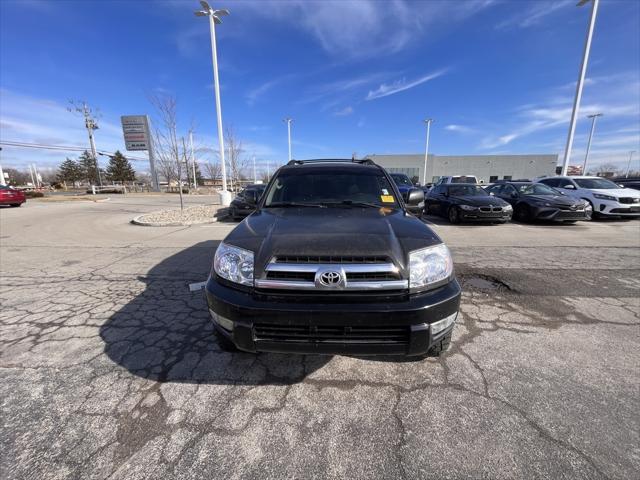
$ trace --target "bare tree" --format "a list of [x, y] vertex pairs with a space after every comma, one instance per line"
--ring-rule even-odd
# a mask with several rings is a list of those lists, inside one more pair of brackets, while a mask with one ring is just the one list
[[614, 164], [608, 163], [603, 163], [594, 169], [596, 175], [601, 176], [616, 176], [620, 171]]
[[158, 171], [166, 180], [170, 186], [172, 178], [177, 180], [181, 209], [183, 209], [182, 184], [182, 174], [185, 163], [189, 157], [184, 136], [178, 138], [177, 117], [177, 102], [175, 97], [170, 95], [151, 95], [150, 101], [157, 111], [158, 117], [154, 124], [154, 132], [153, 139], [157, 161]]
[[211, 179], [214, 180], [221, 178], [221, 166], [219, 161], [214, 162], [207, 162], [204, 164], [204, 168], [206, 176]]
[[245, 175], [245, 171], [248, 164], [248, 160], [244, 154], [242, 140], [237, 137], [232, 126], [227, 126], [224, 133], [227, 158], [226, 160], [229, 167], [229, 174], [232, 184], [237, 186], [239, 182]]

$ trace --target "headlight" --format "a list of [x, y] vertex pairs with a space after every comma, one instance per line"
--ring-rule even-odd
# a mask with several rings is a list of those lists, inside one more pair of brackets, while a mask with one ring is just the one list
[[461, 205], [459, 206], [462, 210], [469, 211], [477, 210], [477, 207], [469, 205]]
[[443, 243], [435, 246], [422, 249], [411, 252], [409, 256], [410, 286], [411, 289], [422, 289], [430, 285], [446, 280], [452, 275], [453, 269], [453, 262], [448, 248]]
[[232, 282], [247, 285], [253, 285], [254, 261], [254, 254], [250, 251], [223, 243], [220, 243], [214, 255], [214, 271], [220, 276]]
[[588, 203], [587, 203], [585, 204], [584, 205], [584, 209], [588, 211], [592, 210], [592, 206]]
[[513, 208], [511, 204], [508, 204], [502, 207], [504, 211], [511, 211]]
[[594, 193], [594, 197], [598, 199], [614, 201], [615, 202], [619, 201], [618, 200], [616, 197], [608, 195], [602, 194]]

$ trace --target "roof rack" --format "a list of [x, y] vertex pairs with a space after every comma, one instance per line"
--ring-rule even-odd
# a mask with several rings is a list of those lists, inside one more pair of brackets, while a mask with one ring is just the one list
[[295, 165], [300, 165], [312, 163], [357, 163], [365, 165], [376, 165], [371, 159], [365, 158], [367, 159], [319, 159], [295, 160], [290, 160], [287, 164], [288, 166]]

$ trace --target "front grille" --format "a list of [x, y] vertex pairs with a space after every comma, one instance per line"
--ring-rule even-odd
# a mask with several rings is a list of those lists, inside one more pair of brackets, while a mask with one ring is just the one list
[[567, 218], [580, 219], [585, 218], [585, 214], [584, 210], [578, 211], [572, 211], [562, 210], [557, 213], [557, 214], [555, 218], [562, 219], [569, 219]]
[[254, 341], [314, 343], [353, 344], [409, 344], [410, 327], [393, 325], [383, 326], [323, 326], [260, 324], [254, 324]]
[[391, 260], [385, 256], [317, 256], [295, 255], [279, 255], [274, 260], [275, 263], [313, 264], [339, 264], [343, 263], [356, 264], [387, 263]]
[[400, 279], [400, 275], [398, 273], [384, 272], [351, 272], [346, 274], [347, 281], [367, 281], [390, 280], [396, 280]]
[[267, 279], [272, 280], [289, 280], [302, 281], [313, 282], [315, 275], [313, 272], [303, 272], [281, 271], [268, 271], [266, 277]]
[[621, 197], [623, 198], [619, 198], [619, 203], [624, 204], [631, 204], [640, 202], [640, 200], [630, 197]]
[[489, 207], [480, 207], [480, 211], [483, 212], [500, 212], [502, 211], [502, 207], [496, 206], [490, 207], [492, 206], [487, 206]]

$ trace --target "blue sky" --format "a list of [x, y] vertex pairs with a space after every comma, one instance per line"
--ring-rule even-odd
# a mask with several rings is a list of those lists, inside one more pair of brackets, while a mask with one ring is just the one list
[[[224, 124], [234, 127], [248, 155], [255, 154], [260, 165], [284, 163], [287, 155], [285, 116], [292, 117], [294, 158], [343, 157], [373, 153], [416, 153], [424, 151], [424, 117], [434, 117], [430, 151], [436, 154], [562, 153], [590, 9], [575, 7], [576, 1], [368, 1], [319, 2], [290, 0], [250, 2], [227, 0], [212, 5], [232, 12], [217, 29]], [[67, 99], [84, 99], [103, 112], [95, 142], [101, 150], [123, 149], [119, 115], [154, 113], [148, 95], [169, 92], [177, 97], [181, 131], [195, 124], [197, 145], [213, 150], [217, 143], [207, 19], [194, 17], [198, 1], [88, 1], [0, 0], [0, 136], [2, 140], [85, 146], [87, 142], [83, 122], [66, 111]], [[592, 163], [614, 163], [625, 168], [629, 150], [640, 150], [640, 1], [601, 0], [571, 163], [582, 163], [590, 122], [584, 116], [601, 110], [591, 155]], [[65, 153], [4, 148], [0, 160], [5, 167], [32, 162], [54, 166], [64, 159]], [[146, 162], [136, 162], [136, 168], [146, 170]], [[130, 153], [144, 158], [145, 152]]]

